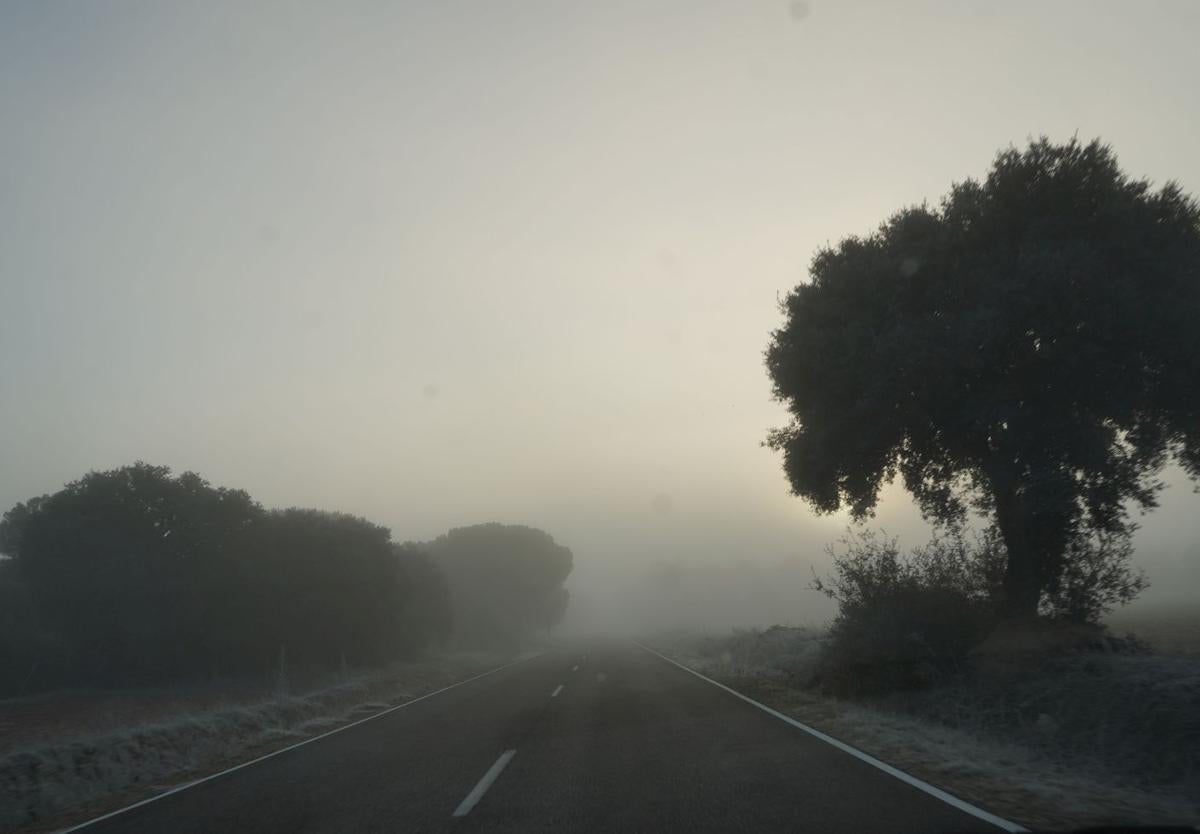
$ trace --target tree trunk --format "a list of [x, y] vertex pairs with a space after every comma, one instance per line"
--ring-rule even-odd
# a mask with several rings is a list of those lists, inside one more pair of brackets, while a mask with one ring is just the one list
[[1002, 586], [1004, 597], [1001, 603], [1001, 613], [1008, 619], [1031, 619], [1037, 615], [1042, 590], [1040, 578], [1039, 557], [1031, 535], [1033, 523], [1032, 515], [1022, 496], [1013, 488], [996, 489], [996, 522], [1005, 543], [1007, 558]]

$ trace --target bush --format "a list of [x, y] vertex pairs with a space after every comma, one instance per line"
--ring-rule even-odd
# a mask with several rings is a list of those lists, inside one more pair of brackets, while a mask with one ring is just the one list
[[1079, 623], [1098, 623], [1102, 617], [1113, 609], [1131, 602], [1150, 584], [1143, 571], [1133, 569], [1130, 563], [1133, 555], [1131, 536], [1136, 527], [1132, 527], [1126, 534], [1104, 534], [1077, 539], [1069, 544], [1063, 568], [1056, 580], [1042, 598], [1041, 610], [1044, 615]]
[[[834, 563], [834, 575], [814, 580], [813, 587], [838, 602], [839, 609], [823, 659], [821, 679], [824, 687], [838, 694], [857, 695], [922, 687], [967, 669], [969, 653], [995, 628], [1002, 602], [1002, 582], [1007, 555], [999, 533], [993, 526], [969, 537], [961, 527], [941, 528], [929, 543], [902, 555], [895, 539], [873, 533], [848, 531], [841, 541], [842, 550], [827, 548]], [[1095, 638], [1090, 642], [1039, 641], [1046, 651], [1082, 648], [1104, 639], [1100, 618], [1114, 607], [1129, 602], [1148, 585], [1143, 573], [1132, 568], [1130, 534], [1080, 536], [1069, 543], [1061, 572], [1043, 595], [1039, 608], [1044, 627], [1087, 632]]]
[[835, 694], [852, 696], [924, 686], [964, 668], [971, 648], [981, 641], [995, 621], [983, 577], [978, 570], [976, 553], [958, 532], [938, 538], [904, 556], [895, 541], [867, 531], [859, 534], [849, 532], [842, 540], [843, 554], [829, 548], [836, 569], [832, 578], [816, 578], [813, 586], [840, 605], [821, 664], [820, 684]]

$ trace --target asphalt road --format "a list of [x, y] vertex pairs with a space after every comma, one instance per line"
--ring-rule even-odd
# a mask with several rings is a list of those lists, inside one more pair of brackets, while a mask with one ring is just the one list
[[174, 834], [227, 834], [231, 832], [643, 832], [996, 832], [1001, 830], [801, 730], [631, 643], [549, 652], [332, 735], [78, 829], [93, 834], [170, 831]]

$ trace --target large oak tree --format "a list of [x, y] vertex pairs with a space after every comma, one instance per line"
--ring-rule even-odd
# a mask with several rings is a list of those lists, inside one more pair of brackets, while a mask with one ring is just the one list
[[1008, 554], [1003, 600], [1009, 616], [1032, 615], [1062, 574], [1069, 542], [1090, 532], [1126, 531], [1129, 507], [1154, 507], [1161, 468], [1173, 457], [1193, 479], [1200, 475], [1200, 207], [1173, 182], [1159, 188], [1123, 174], [1111, 149], [1099, 142], [1054, 144], [1045, 139], [999, 153], [985, 180], [957, 183], [938, 206], [904, 208], [868, 237], [851, 237], [816, 254], [808, 279], [781, 303], [787, 321], [773, 335], [766, 356], [776, 395], [792, 412], [792, 423], [769, 434], [768, 445], [782, 452], [792, 491], [823, 513], [846, 508], [858, 519], [872, 512], [883, 484], [899, 475], [929, 519], [955, 521], [970, 507], [990, 515], [1002, 533]]

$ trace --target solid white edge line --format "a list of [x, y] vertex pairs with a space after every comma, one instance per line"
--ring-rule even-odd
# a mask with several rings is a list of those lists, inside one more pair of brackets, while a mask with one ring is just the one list
[[551, 694], [550, 698], [557, 697], [561, 693], [564, 687], [560, 684], [553, 690]]
[[910, 785], [968, 814], [1014, 834], [1028, 831], [1024, 827], [982, 809], [913, 776], [854, 747], [753, 699], [637, 641], [632, 641], [640, 648], [727, 692], [765, 712]]
[[511, 760], [515, 754], [516, 749], [510, 749], [503, 752], [497, 760], [457, 807], [453, 813], [452, 817], [462, 817], [467, 815], [482, 798]]
[[379, 712], [326, 732], [215, 773], [174, 787], [148, 798], [64, 829], [60, 829], [54, 834], [69, 834], [95, 824], [209, 781], [320, 740], [458, 687], [480, 679], [540, 656], [540, 653], [524, 657], [397, 705], [385, 709]]

